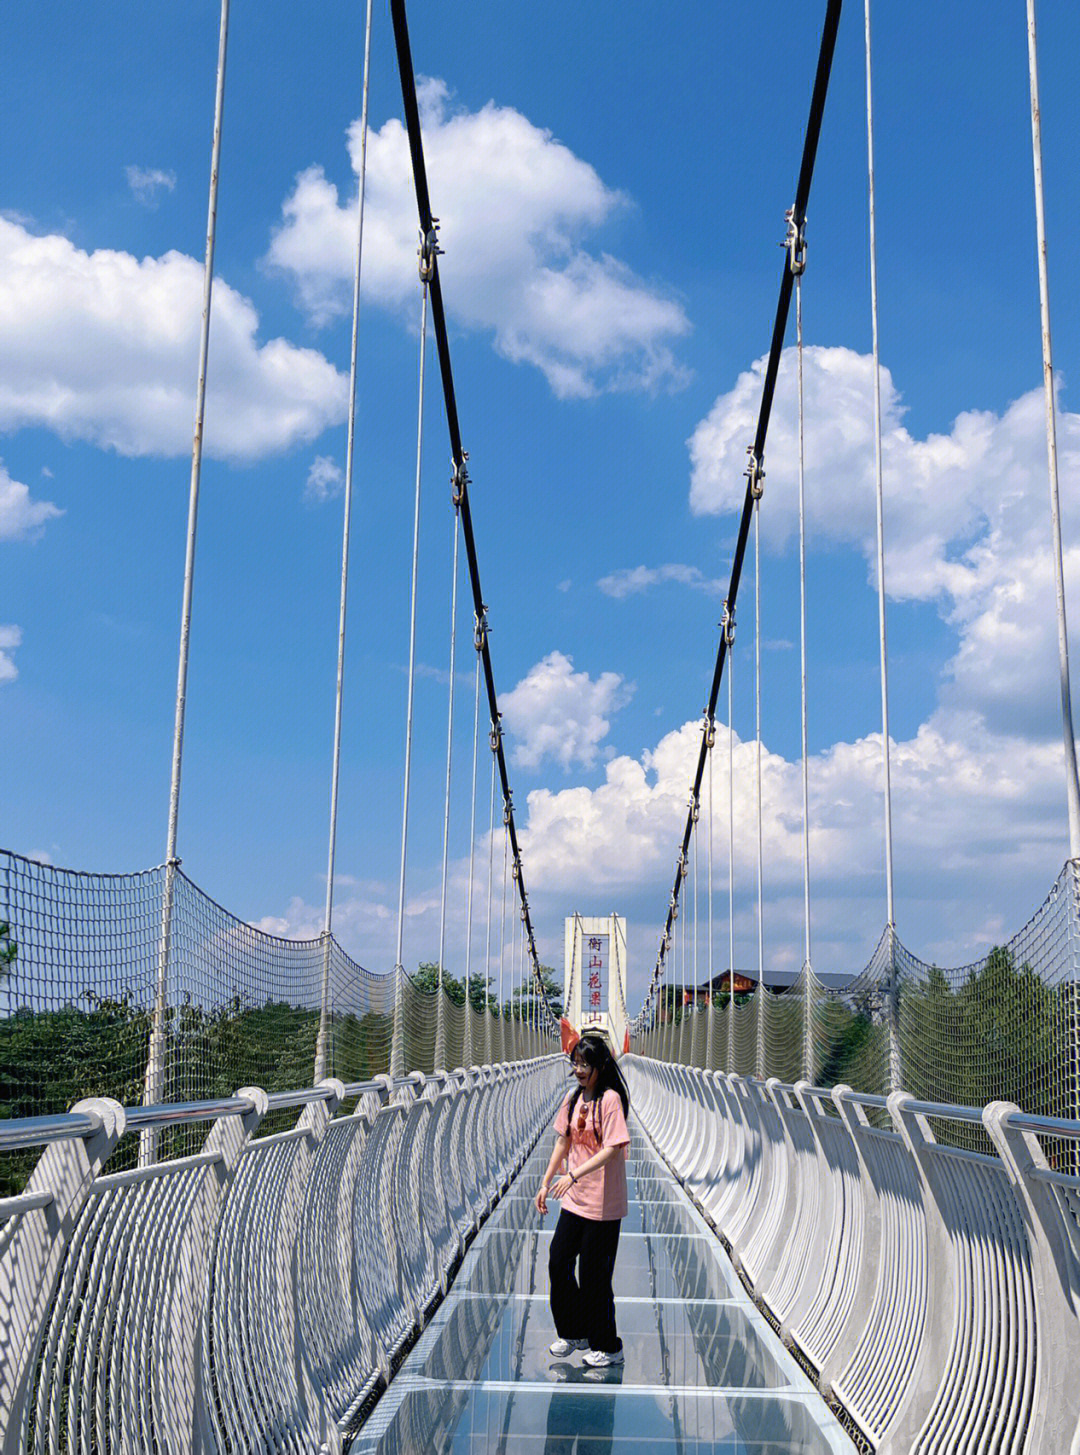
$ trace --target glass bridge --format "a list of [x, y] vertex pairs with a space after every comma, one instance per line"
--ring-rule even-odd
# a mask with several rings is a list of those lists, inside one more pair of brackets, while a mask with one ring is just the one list
[[822, 1455], [855, 1449], [828, 1407], [755, 1307], [715, 1235], [691, 1204], [634, 1120], [628, 1168], [630, 1211], [623, 1225], [615, 1274], [618, 1325], [625, 1348], [624, 1367], [592, 1371], [576, 1356], [558, 1361], [548, 1351], [555, 1334], [547, 1299], [547, 1260], [558, 1204], [542, 1219], [531, 1201], [551, 1151], [546, 1133], [471, 1246], [451, 1291], [351, 1447], [351, 1455], [595, 1455]]

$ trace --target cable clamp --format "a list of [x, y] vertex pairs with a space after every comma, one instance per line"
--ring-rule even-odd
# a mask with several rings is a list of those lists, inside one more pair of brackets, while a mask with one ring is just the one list
[[455, 462], [451, 479], [452, 491], [452, 502], [455, 509], [459, 509], [462, 503], [466, 489], [470, 481], [467, 466], [468, 452], [463, 450], [461, 462]]
[[501, 714], [500, 717], [492, 726], [489, 735], [490, 746], [493, 753], [498, 753], [502, 737]]
[[483, 604], [479, 613], [474, 613], [475, 624], [474, 631], [474, 645], [477, 652], [482, 652], [486, 646], [488, 633], [487, 607]]
[[419, 265], [419, 276], [422, 283], [427, 284], [431, 282], [434, 276], [436, 264], [436, 257], [444, 252], [438, 244], [438, 232], [439, 220], [433, 217], [431, 221], [432, 225], [426, 233], [421, 233], [421, 241], [418, 249]]
[[735, 609], [725, 600], [723, 607], [723, 612], [720, 624], [723, 634], [724, 643], [729, 650], [734, 646], [736, 622]]
[[793, 206], [786, 211], [787, 233], [783, 246], [787, 249], [789, 270], [793, 276], [800, 276], [805, 272], [806, 262], [805, 215], [798, 227], [795, 222], [795, 208]]
[[689, 796], [689, 806], [691, 810], [692, 820], [696, 824], [699, 819], [699, 801], [698, 796], [692, 789]]
[[753, 452], [753, 446], [747, 446], [747, 452], [749, 459], [749, 464], [745, 473], [748, 478], [751, 498], [758, 502], [763, 497], [765, 473], [762, 463]]
[[707, 749], [711, 751], [715, 747], [716, 735], [715, 720], [706, 717], [706, 723], [705, 736]]

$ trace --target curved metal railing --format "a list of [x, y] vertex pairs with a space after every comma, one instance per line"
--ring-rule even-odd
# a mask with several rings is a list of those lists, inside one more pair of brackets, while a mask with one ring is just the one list
[[[975, 1450], [1044, 1452], [1080, 1450], [1080, 1388], [1074, 1375], [1080, 1344], [1080, 1180], [1073, 1172], [1080, 1143], [1080, 1122], [1025, 1114], [1011, 1103], [995, 1102], [983, 1109], [920, 1101], [901, 1091], [884, 1098], [837, 1087], [767, 1082], [629, 1056], [623, 1060], [637, 1113], [656, 1145], [725, 1241], [741, 1273], [788, 1343], [816, 1372], [823, 1392], [837, 1400], [878, 1455]], [[975, 1134], [984, 1150], [950, 1144]]]
[[[303, 1090], [273, 1093], [249, 1086], [221, 1100], [128, 1108], [104, 1097], [80, 1101], [69, 1115], [0, 1122], [0, 1150], [43, 1148], [24, 1191], [0, 1204], [0, 1449], [337, 1450], [361, 1406], [381, 1387], [439, 1299], [468, 1241], [518, 1168], [547, 1120], [565, 1073], [561, 1056], [353, 1083], [331, 1080]], [[206, 1123], [203, 1147], [192, 1155], [109, 1172], [109, 1159], [133, 1132]]]

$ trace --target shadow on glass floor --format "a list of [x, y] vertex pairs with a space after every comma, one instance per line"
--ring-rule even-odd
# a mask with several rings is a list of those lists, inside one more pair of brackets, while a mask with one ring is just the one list
[[[789, 1387], [790, 1380], [749, 1319], [745, 1308], [735, 1304], [627, 1302], [618, 1307], [619, 1331], [624, 1343], [625, 1362], [623, 1378], [627, 1386], [668, 1386], [697, 1388], [760, 1389]], [[436, 1381], [549, 1381], [553, 1360], [548, 1347], [556, 1335], [546, 1300], [497, 1298], [478, 1295], [462, 1299], [449, 1316], [416, 1373]]]

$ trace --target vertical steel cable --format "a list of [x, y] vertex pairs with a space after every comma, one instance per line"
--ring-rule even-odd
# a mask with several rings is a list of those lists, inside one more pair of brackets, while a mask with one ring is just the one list
[[478, 652], [475, 673], [475, 696], [470, 825], [470, 845], [467, 899], [466, 964], [465, 987], [465, 1065], [471, 1065], [473, 1056], [471, 1010], [471, 968], [474, 878], [476, 804], [479, 734], [480, 658]]
[[692, 950], [693, 1012], [691, 1039], [691, 1060], [695, 1061], [695, 1045], [698, 1037], [697, 1028], [697, 1019], [699, 1012], [698, 994], [699, 978], [698, 955], [699, 924], [698, 907], [699, 853], [699, 834], [698, 830], [699, 818], [698, 805], [695, 801], [694, 857], [693, 862], [693, 944]]
[[366, 158], [368, 134], [369, 72], [372, 16], [372, 0], [367, 0], [362, 91], [360, 170], [358, 192], [356, 264], [354, 278], [344, 496], [338, 643], [327, 880], [324, 922], [323, 970], [319, 1029], [316, 1048], [314, 1080], [317, 1085], [327, 1074], [326, 1050], [329, 1025], [329, 980], [336, 845], [347, 611], [350, 534], [353, 488], [360, 299], [366, 183]]
[[499, 1023], [502, 1027], [502, 1059], [507, 1059], [507, 1003], [502, 996], [502, 972], [507, 956], [507, 869], [509, 862], [509, 835], [504, 825], [502, 832], [502, 917], [499, 923]]
[[729, 653], [727, 664], [728, 670], [728, 752], [729, 784], [728, 904], [729, 918], [729, 983], [728, 1050], [727, 1069], [729, 1075], [735, 1072], [735, 931], [734, 900], [734, 764], [733, 703], [733, 654]]
[[[185, 558], [167, 836], [166, 863], [157, 983], [144, 1086], [144, 1104], [153, 1104], [165, 1098], [165, 1023], [171, 955], [172, 919], [177, 854], [179, 801], [181, 784], [195, 553], [204, 428], [206, 386], [216, 238], [216, 224], [229, 18], [229, 0], [222, 0], [220, 19], [202, 309]], [[156, 1160], [157, 1135], [153, 1128], [140, 1133], [139, 1163], [145, 1165]]]
[[761, 743], [762, 729], [761, 704], [761, 602], [760, 579], [760, 500], [754, 509], [755, 595], [755, 659], [756, 781], [758, 972], [756, 1075], [764, 1079], [765, 1051], [764, 1040], [765, 1004], [763, 930], [763, 836]]
[[1069, 829], [1070, 859], [1080, 859], [1080, 797], [1071, 698], [1059, 490], [1047, 248], [1043, 188], [1035, 0], [1027, 0], [1027, 20], [1034, 179], [1036, 212], [1042, 346], [1048, 463], [1055, 577], [1060, 683]]
[[801, 276], [796, 276], [796, 320], [798, 399], [798, 482], [799, 504], [801, 736], [802, 764], [804, 932], [803, 1077], [810, 1082], [814, 1082], [811, 1023], [812, 1011], [812, 984], [811, 961], [809, 817], [808, 766], [806, 564], [805, 501], [804, 388]]
[[445, 1060], [445, 1003], [444, 978], [446, 918], [450, 820], [454, 700], [456, 665], [456, 638], [458, 567], [460, 532], [460, 517], [457, 503], [455, 499], [451, 605], [450, 612], [451, 626], [448, 707], [447, 745], [441, 883], [436, 1041], [435, 1068], [442, 1068]]
[[[685, 1055], [687, 988], [687, 941], [686, 924], [687, 916], [684, 914], [679, 917], [677, 924], [679, 943], [681, 974], [681, 1002], [679, 1010], [678, 1060], [685, 1064]], [[685, 880], [687, 870], [687, 860], [683, 861], [683, 876]]]
[[403, 1014], [404, 976], [403, 953], [407, 849], [415, 672], [415, 653], [423, 433], [423, 421], [428, 301], [428, 283], [424, 281], [422, 287], [422, 303], [419, 370], [417, 439], [412, 570], [410, 608], [410, 633], [402, 822], [396, 947], [394, 1015], [390, 1075], [397, 1076], [404, 1073]]
[[877, 558], [884, 795], [884, 823], [887, 913], [887, 931], [889, 938], [889, 1082], [891, 1090], [899, 1089], [902, 1080], [898, 1033], [898, 1006], [895, 957], [895, 922], [887, 648], [884, 531], [883, 475], [876, 243], [876, 217], [871, 58], [871, 0], [864, 0], [868, 176], [869, 239], [874, 387], [875, 472], [877, 516]]
[[714, 1042], [714, 1015], [713, 992], [714, 962], [713, 876], [714, 870], [714, 802], [713, 779], [713, 752], [715, 745], [715, 728], [713, 723], [706, 723], [709, 736], [708, 753], [708, 771], [707, 790], [708, 794], [707, 887], [708, 944], [707, 951], [708, 986], [705, 1064], [712, 1070]]
[[487, 899], [487, 919], [484, 970], [485, 1059], [490, 1065], [491, 1059], [491, 1027], [490, 996], [489, 992], [493, 891], [494, 837], [494, 817], [496, 762], [493, 750], [491, 772], [489, 825], [489, 853]]

